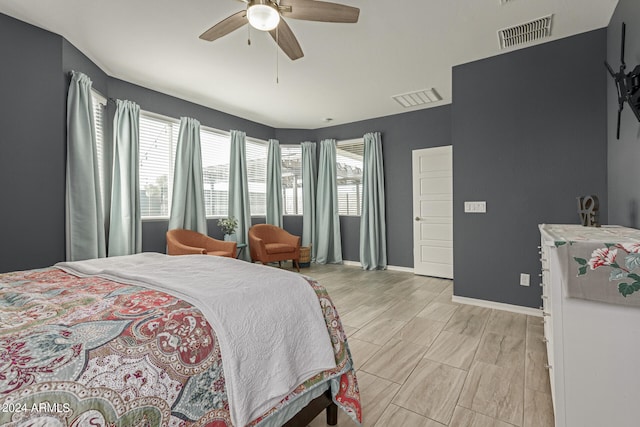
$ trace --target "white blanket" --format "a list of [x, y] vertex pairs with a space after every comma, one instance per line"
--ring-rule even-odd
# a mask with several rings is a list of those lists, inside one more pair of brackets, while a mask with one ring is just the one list
[[305, 380], [320, 372], [335, 367], [335, 358], [326, 325], [315, 293], [306, 280], [294, 273], [232, 259], [205, 255], [171, 256], [153, 253], [56, 264], [58, 268], [78, 276], [98, 275], [118, 282], [142, 286], [162, 291], [185, 300], [198, 308], [205, 316], [215, 330], [220, 346], [231, 415], [234, 426], [244, 426], [279, 402]]

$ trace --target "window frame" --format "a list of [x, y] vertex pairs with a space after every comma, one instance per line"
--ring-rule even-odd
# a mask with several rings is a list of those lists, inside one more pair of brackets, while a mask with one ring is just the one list
[[[164, 221], [169, 220], [171, 211], [172, 196], [173, 188], [173, 178], [175, 167], [175, 162], [177, 141], [179, 130], [180, 120], [157, 113], [146, 110], [140, 109], [140, 121], [144, 117], [154, 120], [167, 122], [171, 127], [170, 145], [169, 149], [170, 151], [169, 156], [170, 162], [167, 178], [167, 195], [168, 199], [167, 204], [167, 215], [154, 215], [144, 216], [141, 209], [141, 221]], [[138, 182], [139, 191], [142, 191], [141, 182]], [[141, 163], [141, 159], [139, 158], [138, 164], [140, 169]], [[142, 130], [142, 127], [139, 122], [139, 129]], [[141, 154], [139, 146], [139, 157]], [[173, 135], [175, 131], [175, 139]]]
[[[245, 139], [245, 148], [247, 171], [247, 183], [249, 187], [251, 187], [249, 165], [249, 154], [247, 151], [247, 143], [262, 145], [264, 149], [264, 177], [263, 175], [264, 181], [264, 201], [264, 213], [254, 213], [253, 209], [250, 209], [251, 213], [251, 217], [266, 217], [267, 207], [267, 171], [268, 167], [267, 163], [268, 157], [268, 141], [257, 138], [246, 136]], [[249, 188], [249, 200], [250, 206], [252, 205], [251, 200], [251, 188]]]
[[336, 141], [336, 189], [338, 200], [338, 208], [339, 216], [344, 217], [356, 217], [360, 218], [362, 215], [362, 203], [363, 199], [362, 182], [362, 178], [364, 170], [364, 159], [362, 159], [361, 166], [361, 176], [360, 181], [358, 185], [359, 189], [359, 193], [357, 210], [358, 214], [349, 214], [351, 213], [343, 214], [340, 213], [340, 199], [339, 197], [340, 193], [338, 188], [339, 186], [337, 182], [338, 178], [337, 166], [338, 164], [338, 151], [340, 148], [340, 146], [349, 145], [353, 145], [358, 144], [362, 145], [362, 156], [364, 156], [364, 137], [360, 137], [347, 140]]
[[[209, 126], [201, 125], [200, 127], [201, 149], [201, 155], [203, 163], [202, 165], [203, 173], [203, 190], [204, 192], [205, 178], [205, 171], [203, 150], [202, 147], [203, 143], [202, 132], [207, 132], [226, 138], [228, 150], [226, 150], [230, 152], [230, 147], [231, 143], [230, 138], [230, 132], [214, 128]], [[226, 214], [217, 214], [211, 215], [205, 214], [206, 219], [216, 219], [225, 218], [229, 216], [228, 195], [229, 173], [230, 159], [230, 155], [227, 159], [227, 199]], [[205, 213], [206, 211], [206, 199], [205, 201]]]
[[[281, 176], [282, 184], [281, 193], [283, 216], [293, 216], [302, 217], [304, 214], [304, 205], [303, 201], [304, 195], [304, 186], [302, 172], [302, 144], [284, 144], [280, 145], [281, 151]], [[296, 213], [286, 213], [286, 206], [284, 194], [285, 189], [284, 184], [284, 175], [283, 177], [284, 169], [283, 160], [284, 158], [282, 150], [284, 148], [288, 149], [291, 148], [297, 148], [299, 152], [300, 166], [300, 177], [301, 183], [299, 188], [301, 192], [300, 197], [297, 201], [297, 203], [294, 202], [293, 206], [295, 207]], [[294, 195], [294, 199], [296, 198]]]

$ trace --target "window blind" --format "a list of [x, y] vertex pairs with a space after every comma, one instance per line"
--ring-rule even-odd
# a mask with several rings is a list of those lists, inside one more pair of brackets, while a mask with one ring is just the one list
[[97, 163], [99, 178], [100, 197], [101, 197], [103, 208], [105, 205], [105, 201], [104, 188], [105, 184], [104, 175], [104, 138], [105, 118], [106, 98], [92, 88], [91, 93], [96, 140]]
[[139, 179], [141, 214], [142, 218], [150, 218], [155, 217], [168, 218], [170, 211], [170, 206], [176, 147], [179, 128], [179, 124], [177, 120], [154, 115], [147, 112], [141, 111], [140, 116], [140, 139], [139, 150], [140, 158]]
[[302, 170], [302, 151], [300, 145], [281, 145], [281, 152], [282, 188], [283, 210], [283, 215], [301, 215], [303, 211]]
[[229, 168], [230, 154], [230, 144], [229, 135], [217, 130], [201, 126], [200, 134], [203, 169], [205, 208], [207, 216], [228, 216], [228, 211]]
[[266, 141], [250, 138], [246, 138], [247, 175], [249, 187], [250, 210], [252, 216], [262, 216], [266, 215], [266, 166], [268, 151], [268, 146]]
[[358, 140], [342, 141], [337, 143], [336, 148], [336, 167], [339, 215], [346, 215], [361, 216], [362, 194], [362, 179], [363, 161], [364, 139], [356, 139]]

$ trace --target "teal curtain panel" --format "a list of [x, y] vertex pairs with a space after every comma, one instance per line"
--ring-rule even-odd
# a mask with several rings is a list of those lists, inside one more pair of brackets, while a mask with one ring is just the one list
[[268, 147], [267, 166], [266, 210], [266, 223], [283, 228], [282, 207], [282, 188], [281, 165], [281, 153], [278, 139], [270, 139]]
[[379, 132], [364, 134], [363, 177], [362, 182], [362, 208], [360, 228], [360, 261], [363, 269], [370, 270], [387, 269], [387, 263], [385, 200], [384, 174], [381, 136]]
[[65, 205], [66, 261], [73, 261], [103, 257], [106, 257], [106, 243], [104, 217], [101, 198], [94, 118], [91, 94], [92, 82], [89, 77], [82, 73], [73, 70], [67, 100], [67, 144]]
[[188, 229], [207, 235], [207, 225], [204, 198], [202, 161], [200, 134], [200, 124], [198, 120], [182, 116], [176, 150], [171, 210], [168, 229]]
[[312, 245], [311, 254], [311, 261], [315, 263], [316, 245], [316, 186], [317, 168], [316, 143], [312, 142], [301, 142], [302, 168], [303, 204], [303, 226], [301, 244], [304, 246]]
[[[246, 133], [232, 129], [231, 133], [230, 146], [229, 194], [229, 216], [236, 218], [238, 222], [238, 226], [236, 230], [237, 243], [242, 244], [248, 244], [248, 231], [251, 226], [251, 220], [248, 183], [246, 157]], [[242, 259], [250, 261], [249, 250], [244, 250], [241, 255]]]
[[131, 101], [117, 100], [113, 126], [113, 164], [108, 252], [109, 256], [128, 255], [141, 252], [142, 248], [142, 231], [139, 186], [139, 119], [140, 109], [138, 105]]
[[336, 141], [332, 139], [321, 141], [320, 148], [317, 191], [316, 212], [316, 232], [317, 238], [315, 242], [317, 246], [316, 255], [316, 263], [322, 264], [333, 263], [342, 263], [342, 258], [340, 224], [338, 206], [336, 172]]

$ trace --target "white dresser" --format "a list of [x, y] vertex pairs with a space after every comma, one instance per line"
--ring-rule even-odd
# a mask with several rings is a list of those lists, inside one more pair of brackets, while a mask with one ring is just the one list
[[[614, 303], [567, 297], [579, 279], [593, 277], [592, 261], [574, 254], [581, 246], [591, 254], [593, 245], [605, 247], [620, 241], [629, 243], [637, 234], [640, 243], [640, 231], [621, 227], [586, 228], [579, 225], [556, 225], [542, 224], [540, 228], [541, 235], [542, 291], [544, 330], [555, 415], [556, 427], [640, 427], [640, 306], [627, 306]], [[614, 268], [617, 264], [597, 266], [597, 273], [606, 275], [606, 279], [598, 281], [608, 292], [615, 291], [611, 298], [618, 296], [625, 305], [633, 299], [640, 301], [640, 291], [626, 297], [619, 296], [618, 282], [623, 282], [617, 271], [634, 272], [635, 264], [623, 264], [624, 256], [628, 255], [621, 247], [617, 254], [621, 269]], [[628, 256], [633, 260], [640, 256], [633, 253]], [[617, 275], [612, 282], [608, 275], [614, 276], [614, 269]], [[579, 267], [586, 267], [581, 275]]]

